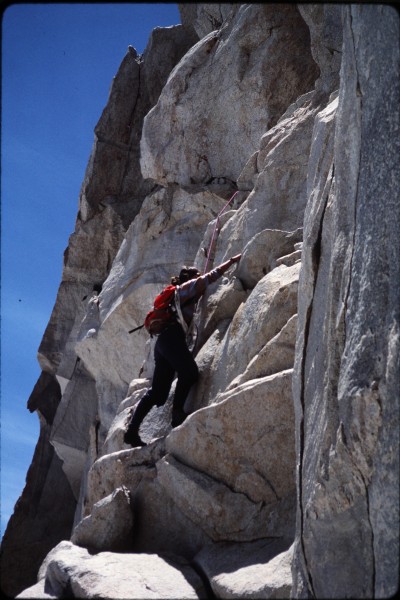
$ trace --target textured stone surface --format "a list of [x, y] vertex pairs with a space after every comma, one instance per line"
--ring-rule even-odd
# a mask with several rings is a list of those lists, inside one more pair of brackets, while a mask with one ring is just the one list
[[[49, 441], [52, 423], [60, 400], [61, 393], [59, 385], [54, 376], [43, 372], [40, 377], [28, 401], [29, 410], [38, 412], [40, 423], [40, 432], [31, 463], [26, 476], [26, 484], [9, 521], [1, 543], [1, 589], [6, 596], [13, 597], [36, 580], [37, 573], [44, 556], [63, 539], [68, 538], [71, 532], [76, 502], [63, 469], [63, 463], [58, 457]], [[42, 534], [47, 529], [47, 536]]]
[[321, 4], [308, 4], [299, 3], [298, 8], [300, 13], [309, 27], [310, 32], [312, 56], [320, 68], [320, 76], [316, 82], [315, 88], [319, 91], [328, 92], [332, 92], [338, 88], [342, 53], [342, 8], [340, 5], [320, 3]]
[[[225, 178], [231, 181], [236, 181], [250, 154], [255, 151], [262, 133], [275, 124], [291, 102], [312, 87], [318, 72], [309, 50], [309, 32], [295, 5], [246, 4], [241, 6], [231, 20], [226, 21], [221, 29], [214, 29], [189, 51], [171, 75], [156, 105], [145, 118], [141, 148], [141, 164], [143, 175], [163, 184], [174, 183], [184, 186], [209, 183], [216, 178]], [[245, 89], [252, 91], [243, 95]], [[282, 75], [277, 77], [277, 68]]]
[[[318, 131], [329, 129], [331, 133], [316, 133], [316, 145], [323, 134], [328, 140], [324, 154], [311, 151], [310, 194], [305, 218], [303, 260], [299, 297], [299, 326], [294, 385], [297, 421], [297, 451], [300, 459], [298, 478], [299, 499], [294, 594], [311, 593], [316, 596], [388, 597], [398, 590], [399, 424], [399, 219], [398, 188], [399, 163], [398, 140], [392, 135], [399, 122], [398, 40], [399, 34], [399, 14], [387, 6], [358, 5], [345, 8], [343, 60], [335, 131], [321, 118]], [[334, 161], [334, 176], [330, 167]]]
[[186, 3], [182, 4], [178, 4], [183, 26], [193, 28], [197, 33], [200, 38], [219, 28], [230, 15], [235, 13], [241, 4], [223, 3], [215, 3], [211, 4], [203, 3]]
[[135, 490], [143, 478], [154, 478], [155, 474], [155, 464], [165, 453], [163, 440], [160, 441], [141, 449], [137, 448], [126, 450], [122, 450], [118, 452], [106, 455], [98, 459], [92, 466], [88, 475], [88, 489], [86, 514], [90, 513], [94, 504], [106, 497], [125, 482], [129, 492], [133, 494]]
[[[248, 364], [266, 344], [270, 340], [280, 331], [287, 321], [297, 310], [297, 288], [300, 264], [289, 268], [282, 266], [275, 269], [262, 278], [251, 292], [246, 301], [240, 305], [229, 325], [225, 335], [219, 344], [214, 345], [213, 338], [205, 344], [197, 356], [198, 362], [201, 367], [201, 376], [196, 388], [191, 395], [190, 402], [198, 408], [214, 401], [218, 393], [223, 392], [235, 377], [244, 372]], [[209, 344], [213, 345], [211, 352], [208, 351]]]
[[[218, 248], [216, 260], [242, 251], [255, 235], [269, 236], [264, 230], [277, 230], [291, 232], [302, 228], [304, 210], [307, 200], [307, 192], [306, 188], [308, 165], [315, 116], [320, 105], [314, 93], [312, 92], [303, 96], [282, 115], [278, 123], [262, 136], [253, 155], [245, 166], [238, 180], [239, 188], [250, 191], [246, 199], [229, 221], [223, 227], [220, 234], [221, 244]], [[273, 252], [270, 258], [274, 258]]]
[[234, 379], [227, 387], [227, 391], [236, 387], [247, 381], [260, 378], [292, 368], [294, 362], [297, 325], [297, 315], [293, 315], [276, 335], [266, 343], [248, 364], [245, 371]]
[[[94, 380], [88, 374], [82, 362], [78, 361], [72, 377], [63, 394], [53, 422], [50, 437], [50, 442], [63, 463], [63, 468], [75, 497], [78, 501], [82, 475], [86, 461], [89, 439], [90, 427], [95, 423], [97, 415], [97, 397]], [[78, 387], [86, 402], [81, 402], [81, 396], [75, 393]]]
[[294, 244], [302, 240], [302, 230], [301, 228], [293, 232], [266, 229], [256, 234], [244, 247], [242, 256], [235, 275], [240, 279], [246, 289], [253, 289], [260, 279], [278, 265], [277, 260], [281, 257], [294, 250]]
[[125, 487], [116, 487], [111, 494], [94, 504], [91, 514], [80, 521], [73, 531], [71, 536], [71, 540], [75, 545], [82, 546], [90, 550], [91, 553], [108, 550], [117, 552], [129, 549], [133, 523], [133, 515], [130, 500], [129, 493]]
[[[39, 577], [45, 580], [45, 591], [52, 597], [63, 597], [70, 594], [76, 598], [87, 598], [100, 597], [106, 600], [116, 600], [130, 598], [152, 599], [189, 598], [207, 598], [200, 576], [185, 562], [173, 557], [163, 558], [157, 555], [145, 554], [114, 554], [110, 552], [104, 552], [91, 556], [85, 549], [75, 546], [70, 542], [64, 541], [54, 548], [46, 558]], [[35, 586], [24, 593], [31, 593], [30, 598], [41, 597], [32, 594], [39, 588]]]
[[[64, 254], [63, 273], [55, 304], [38, 351], [39, 364], [44, 372], [56, 376], [63, 392], [73, 375], [77, 358], [75, 346], [81, 327], [81, 323], [88, 310], [93, 312], [93, 290], [100, 289], [106, 278], [128, 227], [140, 208], [146, 195], [155, 187], [154, 182], [144, 181], [139, 164], [139, 142], [141, 135], [143, 118], [155, 101], [170, 72], [195, 39], [192, 33], [179, 27], [160, 29], [153, 35], [142, 60], [133, 48], [129, 48], [112, 82], [108, 102], [96, 126], [92, 150], [81, 187], [76, 225]], [[5, 557], [1, 565], [10, 564], [2, 577], [2, 585], [14, 595], [33, 581], [34, 573], [47, 551], [63, 537], [69, 537], [74, 520], [73, 515], [76, 505], [76, 481], [79, 470], [83, 477], [87, 469], [82, 451], [82, 445], [95, 454], [99, 446], [95, 423], [92, 427], [91, 418], [79, 424], [77, 457], [73, 457], [74, 452], [70, 442], [74, 436], [73, 429], [67, 433], [68, 443], [60, 456], [70, 458], [63, 464], [55, 454], [50, 442], [50, 427], [41, 432], [39, 450], [34, 459], [35, 468], [43, 469], [43, 476], [30, 478], [10, 534], [10, 542], [3, 541], [2, 548]], [[49, 394], [43, 394], [35, 400], [35, 409], [45, 415], [49, 410]], [[103, 385], [98, 392], [122, 399], [126, 391]], [[60, 466], [67, 467], [67, 462], [76, 464], [70, 473], [75, 489], [75, 497], [70, 491], [70, 486]], [[85, 396], [84, 387], [75, 385], [75, 400]], [[46, 485], [46, 471], [48, 467], [47, 479], [53, 481], [53, 486]], [[81, 437], [84, 429], [87, 433], [86, 441]], [[53, 521], [56, 510], [61, 514]], [[22, 544], [16, 541], [20, 535], [23, 539]], [[64, 498], [60, 505], [59, 496], [63, 494]], [[52, 532], [44, 537], [43, 530]], [[83, 480], [80, 492], [86, 487]], [[23, 508], [26, 500], [29, 509]], [[102, 431], [103, 440], [107, 432]], [[92, 460], [87, 456], [86, 464]]]
[[208, 191], [191, 195], [180, 189], [172, 190], [160, 189], [147, 197], [140, 211], [127, 233], [101, 291], [97, 308], [97, 319], [82, 324], [75, 349], [96, 381], [101, 441], [105, 438], [118, 409], [119, 404], [126, 396], [128, 385], [133, 378], [141, 376], [141, 369], [148, 352], [146, 344], [149, 337], [144, 329], [130, 335], [128, 331], [143, 323], [146, 313], [151, 307], [155, 296], [166, 285], [170, 283], [171, 276], [179, 272], [183, 264], [192, 264], [207, 225], [223, 206], [223, 200]]
[[162, 90], [165, 85], [172, 70], [178, 63], [188, 49], [198, 41], [198, 35], [189, 27], [179, 25], [164, 28], [158, 27], [151, 32], [150, 37], [143, 54], [143, 61], [141, 65], [143, 81], [151, 107], [156, 103]]
[[[171, 456], [166, 456], [158, 465], [158, 480], [165, 491], [184, 514], [199, 527], [203, 529], [210, 538], [215, 541], [226, 540], [245, 541], [254, 539], [259, 534], [266, 536], [270, 533], [267, 521], [270, 511], [261, 502], [257, 503], [251, 501], [245, 494], [234, 491], [220, 481], [210, 477], [206, 474], [193, 469], [178, 461]], [[197, 502], [192, 502], [195, 497]]]
[[[181, 4], [182, 26], [154, 30], [142, 58], [130, 47], [112, 86], [109, 100], [95, 130], [95, 142], [82, 187], [77, 225], [67, 250], [58, 299], [38, 354], [43, 372], [28, 406], [42, 418], [41, 437], [26, 489], [5, 536], [3, 569], [13, 582], [13, 594], [35, 581], [33, 573], [50, 546], [31, 544], [37, 539], [55, 545], [74, 528], [108, 543], [116, 530], [128, 545], [125, 553], [92, 555], [66, 541], [44, 563], [31, 595], [58, 597], [73, 592], [76, 596], [127, 597], [127, 589], [141, 597], [168, 597], [171, 583], [179, 593], [182, 567], [188, 561], [203, 574], [209, 597], [388, 597], [398, 588], [399, 424], [399, 148], [398, 13], [386, 5], [274, 5]], [[243, 259], [206, 290], [195, 318], [197, 337], [194, 351], [201, 375], [186, 401], [187, 420], [171, 431], [170, 417], [174, 383], [165, 406], [150, 411], [139, 432], [149, 446], [132, 449], [123, 442], [123, 434], [136, 403], [152, 383], [154, 341], [142, 330], [131, 335], [127, 331], [141, 324], [154, 296], [186, 262], [207, 270], [240, 252]], [[134, 571], [144, 560], [161, 573], [156, 584], [148, 573], [138, 588]], [[113, 495], [118, 488], [125, 488], [130, 500], [119, 509]], [[124, 511], [130, 509], [134, 527], [124, 530]], [[188, 597], [195, 593], [189, 569], [186, 579]], [[168, 555], [175, 576], [159, 562]], [[62, 509], [59, 526], [53, 516]], [[21, 545], [26, 526], [27, 545]]]
[[[264, 528], [264, 535], [282, 535], [286, 528], [286, 534], [290, 535], [293, 523], [291, 519], [294, 488], [294, 444], [287, 443], [295, 437], [293, 432], [294, 420], [291, 392], [291, 370], [274, 375], [250, 381], [218, 397], [218, 402], [194, 413], [178, 428], [174, 429], [166, 439], [167, 451], [187, 466], [200, 472], [202, 477], [223, 483], [231, 493], [243, 494], [254, 503], [254, 508], [249, 506], [249, 515], [253, 520], [249, 527], [257, 523], [260, 530]], [[175, 483], [172, 473], [164, 483], [177, 490], [182, 489], [179, 477]], [[207, 523], [208, 527], [222, 527], [220, 523], [214, 524], [219, 518], [217, 513]], [[245, 518], [233, 526], [242, 528], [243, 538], [246, 534], [244, 523], [249, 524], [249, 520]], [[217, 493], [208, 491], [206, 501], [217, 498]], [[267, 509], [262, 519], [255, 510], [256, 506], [264, 512], [263, 504]], [[230, 532], [227, 525], [223, 535], [228, 536]], [[200, 487], [208, 489], [206, 483], [199, 482]], [[190, 510], [200, 510], [197, 505]], [[214, 461], [208, 460], [211, 454]], [[226, 539], [241, 539], [231, 537]]]
[[290, 598], [292, 581], [291, 570], [291, 561], [293, 550], [288, 540], [271, 538], [243, 544], [223, 543], [207, 546], [195, 557], [195, 561], [206, 574], [216, 598], [258, 599]]

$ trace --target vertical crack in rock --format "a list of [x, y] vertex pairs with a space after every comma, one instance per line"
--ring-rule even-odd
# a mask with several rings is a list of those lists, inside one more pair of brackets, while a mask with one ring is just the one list
[[95, 446], [96, 456], [99, 456], [100, 451], [99, 438], [100, 426], [101, 424], [99, 418], [97, 418], [95, 424]]
[[[301, 421], [299, 425], [299, 455], [298, 478], [298, 503], [300, 514], [300, 541], [303, 561], [305, 566], [304, 570], [309, 588], [315, 598], [315, 594], [311, 574], [308, 567], [308, 563], [304, 543], [304, 519], [302, 479], [305, 439], [304, 421], [305, 403], [305, 374], [307, 350], [313, 309], [313, 300], [311, 300], [306, 313], [304, 331], [304, 340], [303, 351], [301, 361], [301, 376], [300, 374], [301, 387], [299, 396], [302, 409]], [[334, 164], [332, 163], [328, 174], [323, 196], [323, 207], [321, 211], [317, 235], [311, 250], [313, 277], [313, 298], [317, 281], [318, 270], [322, 249], [322, 233], [325, 213], [329, 196], [334, 179]]]
[[206, 598], [209, 600], [216, 600], [217, 598], [214, 592], [211, 584], [209, 580], [205, 571], [201, 565], [194, 560], [189, 563], [191, 568], [195, 571], [202, 581], [207, 595]]
[[369, 487], [366, 483], [366, 496], [365, 494], [367, 505], [367, 511], [368, 521], [370, 529], [371, 534], [372, 556], [372, 589], [375, 593], [376, 577], [376, 566], [375, 562], [374, 541], [374, 532], [371, 520], [369, 491]]
[[353, 227], [351, 243], [350, 254], [348, 269], [348, 282], [346, 292], [344, 299], [343, 324], [344, 337], [343, 342], [343, 348], [347, 339], [346, 330], [346, 320], [348, 301], [352, 285], [352, 270], [356, 233], [357, 211], [358, 194], [360, 174], [361, 148], [361, 129], [362, 111], [361, 90], [355, 55], [355, 43], [352, 23], [353, 19], [350, 8], [349, 12], [350, 20], [349, 27], [352, 43], [352, 57], [353, 63], [356, 73], [356, 94], [357, 98], [360, 98], [355, 108], [357, 118], [359, 127], [357, 129], [360, 137], [357, 141], [358, 150], [357, 161], [357, 181], [354, 193], [353, 221], [352, 226]]
[[[351, 45], [349, 42], [349, 50], [351, 47], [351, 58], [355, 72], [355, 102], [354, 111], [358, 126], [357, 131], [359, 136], [355, 143], [357, 149], [356, 166], [357, 173], [353, 199], [352, 224], [352, 232], [348, 233], [351, 240], [349, 252], [350, 254], [348, 261], [348, 276], [347, 287], [344, 299], [343, 322], [343, 349], [345, 346], [348, 335], [346, 326], [347, 322], [348, 308], [349, 297], [352, 289], [353, 273], [353, 264], [356, 241], [357, 223], [359, 200], [359, 196], [361, 169], [361, 144], [362, 146], [361, 134], [363, 130], [363, 112], [362, 93], [357, 61], [356, 54], [356, 43], [353, 25], [353, 16], [351, 6], [348, 12], [348, 28]], [[368, 518], [368, 523], [371, 535], [372, 587], [375, 591], [376, 572], [374, 543], [374, 534], [370, 516], [369, 483], [364, 474], [362, 469], [358, 467], [353, 458], [352, 460], [354, 471], [358, 473], [362, 480], [365, 488], [366, 510]]]

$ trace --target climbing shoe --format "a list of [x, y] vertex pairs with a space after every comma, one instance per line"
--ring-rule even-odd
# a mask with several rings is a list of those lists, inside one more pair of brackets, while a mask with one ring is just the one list
[[178, 427], [180, 425], [184, 422], [188, 415], [182, 410], [180, 409], [173, 409], [172, 416], [172, 428]]
[[133, 447], [143, 447], [147, 445], [146, 443], [142, 441], [138, 433], [134, 431], [128, 429], [125, 433], [124, 436], [124, 441], [125, 443], [130, 445]]

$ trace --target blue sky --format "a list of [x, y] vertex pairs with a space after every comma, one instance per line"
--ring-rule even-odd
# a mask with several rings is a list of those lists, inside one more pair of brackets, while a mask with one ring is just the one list
[[177, 3], [119, 3], [21, 4], [15, 3], [8, 6], [2, 15], [1, 221], [1, 536], [25, 483], [25, 478], [39, 434], [39, 416], [30, 413], [25, 406], [40, 373], [37, 351], [52, 310], [61, 279], [63, 254], [75, 225], [80, 188], [94, 139], [94, 128], [107, 101], [111, 82], [130, 44], [140, 53], [144, 50], [152, 29], [181, 23]]

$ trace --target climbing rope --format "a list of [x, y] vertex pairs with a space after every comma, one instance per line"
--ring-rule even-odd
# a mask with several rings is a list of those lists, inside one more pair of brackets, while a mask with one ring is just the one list
[[[220, 218], [227, 208], [230, 206], [238, 191], [236, 191], [220, 211], [217, 216], [210, 244], [206, 254], [206, 258], [207, 258], [204, 269], [203, 276], [207, 271], [209, 260], [212, 253], [214, 244], [216, 239], [216, 233], [219, 227]], [[196, 334], [191, 341], [191, 352], [194, 356], [196, 348], [198, 339], [198, 327], [195, 323]], [[203, 295], [197, 303], [193, 320], [193, 324], [197, 315], [199, 314], [199, 308], [204, 301], [204, 297]]]
[[203, 273], [204, 275], [207, 271], [209, 259], [211, 255], [213, 250], [213, 246], [215, 242], [215, 238], [217, 230], [219, 226], [219, 221], [221, 216], [228, 207], [232, 202], [236, 195], [237, 195], [238, 191], [236, 191], [231, 197], [218, 214], [216, 220], [211, 240], [210, 245], [207, 251], [207, 258]]

